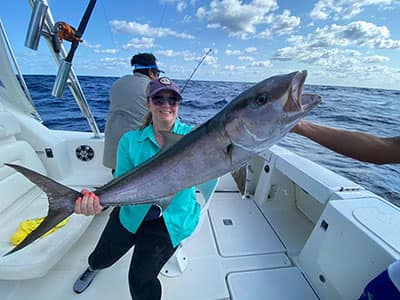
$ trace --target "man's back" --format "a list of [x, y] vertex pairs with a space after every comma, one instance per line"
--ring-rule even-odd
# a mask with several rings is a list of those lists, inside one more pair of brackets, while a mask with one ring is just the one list
[[113, 85], [110, 92], [110, 106], [105, 127], [105, 139], [104, 148], [103, 165], [108, 168], [115, 169], [116, 159], [116, 151], [120, 137], [127, 131], [137, 129], [143, 123], [143, 119], [147, 112], [146, 99], [146, 88], [150, 78], [147, 76], [140, 73], [136, 73], [133, 75], [126, 75], [117, 80]]

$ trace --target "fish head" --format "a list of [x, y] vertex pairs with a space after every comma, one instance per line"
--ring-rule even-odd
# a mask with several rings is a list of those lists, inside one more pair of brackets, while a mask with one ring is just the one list
[[321, 96], [313, 94], [302, 94], [303, 88], [307, 75], [307, 71], [299, 71], [288, 74], [275, 76], [266, 79], [247, 90], [233, 100], [229, 105], [225, 126], [226, 132], [230, 138], [232, 144], [252, 152], [260, 153], [264, 151], [281, 138], [294, 127], [299, 120], [321, 101]]

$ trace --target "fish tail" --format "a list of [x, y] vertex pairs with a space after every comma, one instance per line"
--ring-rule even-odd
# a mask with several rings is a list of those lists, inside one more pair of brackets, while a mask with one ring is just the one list
[[41, 188], [47, 195], [49, 204], [48, 214], [40, 225], [34, 230], [18, 245], [4, 255], [5, 256], [22, 249], [36, 240], [73, 213], [76, 199], [80, 196], [80, 193], [51, 179], [32, 170], [18, 165], [5, 163], [5, 165], [15, 169]]

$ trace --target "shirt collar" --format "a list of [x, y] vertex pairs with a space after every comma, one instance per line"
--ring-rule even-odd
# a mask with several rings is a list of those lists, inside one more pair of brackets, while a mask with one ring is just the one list
[[[139, 142], [143, 142], [145, 139], [149, 139], [151, 141], [155, 144], [158, 145], [158, 142], [157, 144], [154, 134], [153, 125], [152, 123], [143, 129], [139, 138]], [[175, 133], [177, 133], [178, 128], [181, 123], [180, 123], [178, 119], [177, 118], [174, 124], [172, 132]]]

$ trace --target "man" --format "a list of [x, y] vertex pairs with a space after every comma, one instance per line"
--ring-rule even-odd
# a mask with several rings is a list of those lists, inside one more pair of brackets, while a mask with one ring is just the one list
[[147, 112], [146, 88], [150, 80], [157, 78], [162, 71], [158, 69], [155, 56], [149, 53], [138, 53], [131, 58], [131, 65], [133, 69], [133, 75], [126, 75], [117, 80], [112, 86], [110, 94], [110, 105], [105, 127], [105, 137], [104, 148], [103, 165], [108, 168], [114, 170], [116, 163], [116, 151], [119, 140], [124, 133], [130, 130], [134, 130], [140, 127]]
[[[356, 131], [351, 131], [327, 127], [304, 121], [300, 121], [291, 131], [302, 135], [334, 151], [358, 160], [377, 164], [396, 163], [400, 163], [400, 136], [384, 138], [375, 136], [370, 134]], [[393, 263], [385, 270], [368, 283], [363, 292], [359, 300], [400, 299], [400, 259]]]

